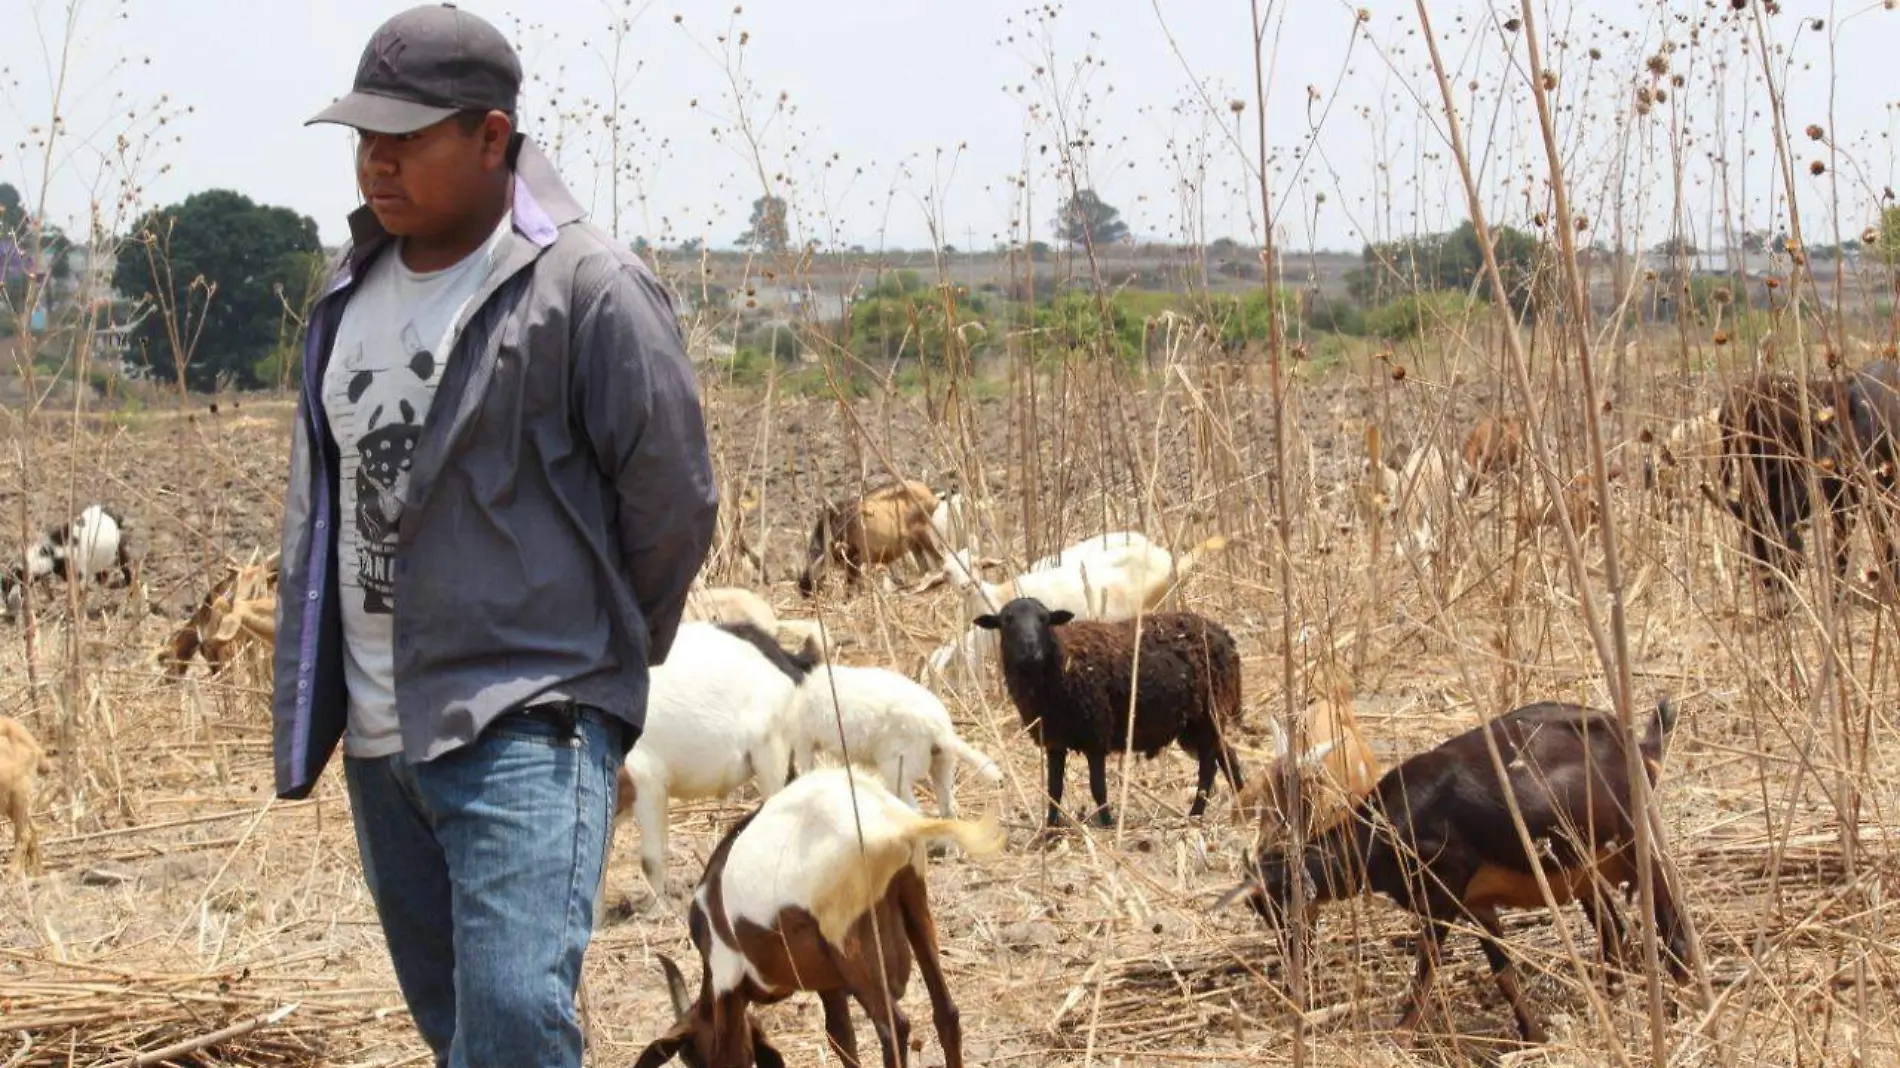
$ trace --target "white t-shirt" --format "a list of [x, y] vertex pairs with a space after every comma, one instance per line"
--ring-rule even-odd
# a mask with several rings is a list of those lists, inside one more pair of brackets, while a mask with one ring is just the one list
[[485, 244], [454, 265], [428, 274], [414, 272], [401, 262], [400, 242], [377, 258], [345, 308], [323, 379], [323, 402], [329, 425], [340, 451], [338, 553], [348, 704], [347, 755], [366, 758], [389, 756], [402, 751], [395, 699], [393, 659], [393, 559], [409, 469], [462, 315], [490, 275], [513, 218], [507, 214]]

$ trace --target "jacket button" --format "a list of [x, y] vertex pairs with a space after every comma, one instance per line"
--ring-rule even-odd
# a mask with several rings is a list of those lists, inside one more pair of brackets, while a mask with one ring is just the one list
[[307, 600], [312, 601], [316, 601], [318, 597], [318, 591], [312, 590], [307, 593]]

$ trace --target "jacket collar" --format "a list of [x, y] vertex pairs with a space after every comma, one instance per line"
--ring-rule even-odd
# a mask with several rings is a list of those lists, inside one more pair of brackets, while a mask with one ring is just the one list
[[[541, 248], [553, 244], [560, 226], [582, 219], [585, 213], [544, 153], [532, 139], [522, 136], [514, 164], [514, 189], [512, 213], [515, 230]], [[347, 266], [330, 287], [332, 291], [349, 284], [390, 241], [391, 237], [366, 204], [351, 212], [349, 219], [352, 241], [347, 257]]]

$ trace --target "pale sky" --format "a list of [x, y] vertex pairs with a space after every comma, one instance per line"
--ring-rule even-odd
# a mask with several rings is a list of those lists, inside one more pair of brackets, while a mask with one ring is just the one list
[[[830, 246], [925, 247], [933, 214], [950, 244], [988, 248], [1007, 235], [1028, 194], [1035, 238], [1050, 238], [1050, 217], [1067, 184], [1057, 167], [1062, 141], [1082, 141], [1088, 180], [1141, 237], [1179, 241], [1187, 218], [1202, 236], [1257, 240], [1258, 193], [1234, 141], [1229, 99], [1254, 97], [1247, 0], [1072, 0], [1051, 19], [1027, 0], [748, 0], [736, 16], [732, 0], [468, 0], [519, 44], [531, 77], [523, 115], [599, 222], [612, 226], [615, 204], [604, 170], [615, 17], [632, 20], [621, 50], [624, 115], [619, 236], [732, 244], [767, 181], [792, 202], [795, 236]], [[95, 200], [112, 226], [115, 176], [132, 173], [140, 207], [223, 186], [315, 217], [326, 245], [341, 242], [355, 197], [346, 131], [300, 123], [347, 89], [364, 41], [402, 2], [366, 0], [0, 0], [0, 175], [34, 201], [47, 190], [50, 216], [80, 232]], [[1678, 172], [1686, 215], [1701, 244], [1729, 209], [1761, 229], [1786, 225], [1761, 71], [1726, 0], [1546, 0], [1537, 7], [1544, 32], [1565, 42], [1545, 56], [1572, 108], [1557, 116], [1581, 211], [1595, 212], [1604, 239], [1613, 198], [1647, 244], [1666, 236]], [[1466, 216], [1413, 4], [1373, 0], [1358, 32], [1354, 5], [1328, 0], [1261, 0], [1271, 22], [1269, 136], [1277, 225], [1286, 246], [1357, 249], [1367, 237], [1450, 227]], [[1784, 57], [1798, 196], [1810, 240], [1855, 235], [1874, 218], [1882, 187], [1895, 185], [1900, 15], [1875, 0], [1784, 0], [1768, 31]], [[1506, 69], [1506, 45], [1522, 57], [1523, 37], [1498, 26], [1519, 4], [1435, 1], [1430, 5], [1495, 220], [1523, 225], [1544, 206], [1545, 161], [1523, 75]], [[50, 182], [43, 147], [68, 9], [79, 12]], [[1625, 127], [1639, 87], [1659, 83], [1669, 98]], [[1644, 69], [1670, 40], [1669, 72], [1688, 79], [1676, 90]], [[1821, 123], [1839, 146], [1838, 160], [1801, 131]], [[742, 110], [759, 129], [757, 158], [733, 121]], [[1253, 104], [1240, 116], [1245, 154], [1255, 153]], [[1686, 131], [1680, 170], [1670, 163], [1673, 124]], [[1732, 168], [1725, 187], [1714, 183], [1712, 158], [1725, 153]], [[737, 108], [728, 74], [736, 67], [749, 95]], [[1819, 179], [1807, 170], [1817, 155], [1835, 169]], [[137, 162], [117, 163], [122, 134]]]

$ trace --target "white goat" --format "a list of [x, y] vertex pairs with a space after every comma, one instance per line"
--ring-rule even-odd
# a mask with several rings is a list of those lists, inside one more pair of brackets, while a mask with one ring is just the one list
[[954, 782], [957, 763], [964, 762], [989, 782], [1001, 782], [1002, 774], [993, 761], [958, 737], [942, 701], [928, 689], [901, 674], [883, 668], [825, 664], [815, 668], [799, 686], [796, 700], [798, 725], [797, 762], [801, 773], [814, 767], [819, 752], [842, 760], [848, 753], [851, 764], [876, 770], [888, 787], [915, 809], [914, 785], [927, 771], [938, 798], [941, 816], [955, 818]]
[[775, 634], [779, 627], [779, 622], [770, 604], [752, 590], [741, 587], [710, 587], [696, 580], [689, 590], [683, 620], [717, 623], [748, 623], [769, 634]]
[[[77, 576], [80, 580], [132, 586], [134, 578], [125, 540], [122, 519], [98, 503], [87, 506], [69, 523], [48, 529], [26, 550], [22, 563], [0, 574], [0, 615], [9, 616], [20, 610], [24, 584], [37, 580]], [[115, 571], [119, 581], [111, 582]]]
[[642, 867], [657, 899], [664, 895], [668, 799], [722, 798], [755, 778], [762, 797], [770, 797], [786, 784], [797, 730], [791, 707], [797, 687], [797, 665], [767, 633], [700, 622], [682, 622], [667, 661], [652, 668], [645, 726], [623, 765], [614, 824], [622, 823], [629, 810], [640, 831]]
[[[1117, 532], [1084, 541], [1032, 566], [1032, 570], [998, 585], [983, 581], [963, 553], [944, 563], [943, 579], [963, 592], [965, 618], [992, 613], [1018, 596], [1034, 598], [1052, 610], [1064, 610], [1083, 620], [1120, 621], [1155, 607], [1176, 581], [1186, 576], [1203, 557], [1225, 547], [1227, 541], [1217, 534], [1177, 557], [1139, 534]], [[996, 634], [970, 626], [960, 638], [934, 651], [928, 661], [931, 670], [942, 673], [959, 662], [966, 677], [981, 685], [984, 663], [998, 653]]]

